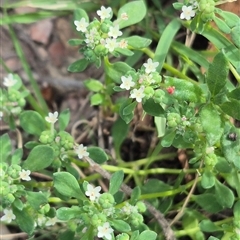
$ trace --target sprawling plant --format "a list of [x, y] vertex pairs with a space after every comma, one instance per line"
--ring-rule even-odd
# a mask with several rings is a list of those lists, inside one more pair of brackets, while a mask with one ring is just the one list
[[[233, 13], [221, 10], [218, 6], [222, 1], [207, 0], [187, 1], [173, 3], [174, 9], [182, 11], [179, 18], [174, 18], [165, 25], [159, 16], [155, 17], [159, 30], [159, 34], [149, 27], [147, 19], [148, 9], [145, 1], [131, 1], [115, 9], [102, 6], [91, 20], [83, 8], [75, 9], [73, 24], [80, 37], [68, 40], [70, 45], [79, 47], [80, 58], [68, 67], [69, 72], [82, 72], [90, 65], [104, 68], [104, 81], [90, 78], [84, 81], [86, 88], [92, 93], [90, 99], [91, 105], [98, 106], [103, 115], [107, 117], [115, 115], [117, 119], [112, 128], [112, 133], [116, 155], [116, 166], [104, 165], [111, 156], [98, 146], [87, 146], [76, 144], [74, 138], [65, 130], [70, 120], [69, 110], [51, 113], [37, 109], [36, 104], [32, 104], [34, 110], [25, 110], [26, 101], [33, 102], [18, 75], [10, 74], [5, 77], [0, 94], [0, 117], [15, 130], [17, 121], [25, 133], [35, 137], [24, 144], [29, 155], [24, 156], [22, 146], [13, 151], [9, 135], [5, 134], [0, 137], [1, 154], [1, 221], [8, 223], [15, 223], [33, 239], [39, 234], [49, 231], [54, 231], [56, 239], [79, 239], [132, 240], [177, 239], [187, 235], [192, 239], [228, 239], [235, 240], [240, 239], [240, 131], [234, 123], [240, 119], [240, 34], [240, 18]], [[128, 133], [129, 128], [135, 115], [136, 109], [142, 108], [142, 120], [148, 115], [152, 116], [159, 140], [155, 150], [145, 159], [126, 162], [121, 157], [121, 146]], [[182, 170], [150, 167], [153, 162], [169, 157], [159, 154], [160, 150], [172, 146], [179, 150], [186, 149], [189, 154], [189, 168]], [[191, 39], [196, 33], [208, 39], [217, 48], [212, 60], [208, 61], [204, 54], [191, 48]], [[179, 174], [173, 182], [165, 182], [155, 179], [151, 179], [144, 183], [146, 175], [163, 173]], [[94, 180], [100, 176], [106, 178], [110, 184], [107, 191], [98, 186], [94, 186]], [[173, 40], [181, 28], [187, 30], [187, 35], [185, 44]], [[78, 169], [91, 167], [99, 174], [80, 177]], [[137, 25], [147, 31], [145, 36], [134, 35], [132, 28]], [[42, 182], [35, 179], [36, 173], [48, 175], [50, 181]], [[194, 179], [184, 183], [184, 175], [195, 173]], [[169, 59], [178, 58], [179, 66], [175, 69]], [[133, 189], [126, 184], [131, 177], [136, 181]], [[183, 201], [175, 198], [182, 192], [185, 197]], [[217, 27], [213, 28], [210, 22], [214, 22]], [[157, 43], [156, 47], [150, 47], [153, 42]]]

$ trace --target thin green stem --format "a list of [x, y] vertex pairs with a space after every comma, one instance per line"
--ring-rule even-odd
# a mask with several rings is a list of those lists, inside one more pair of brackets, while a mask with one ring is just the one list
[[[19, 58], [20, 59], [24, 70], [28, 76], [30, 83], [34, 91], [36, 97], [41, 107], [40, 109], [38, 106], [36, 105], [38, 105], [36, 101], [34, 103], [34, 98], [28, 96], [27, 99], [33, 108], [39, 112], [40, 114], [45, 115], [48, 111], [48, 107], [43, 97], [36, 81], [33, 76], [32, 72], [28, 63], [25, 56], [19, 41], [14, 31], [12, 26], [9, 24], [8, 26], [9, 32], [13, 42], [14, 46], [14, 47]], [[5, 11], [5, 15], [8, 16], [7, 13], [6, 9]]]
[[[194, 84], [198, 84], [197, 82], [192, 79], [188, 77], [184, 74], [175, 68], [170, 65], [166, 63], [164, 63], [163, 66], [164, 69], [170, 72], [175, 76], [188, 81]], [[144, 48], [140, 50], [145, 53], [147, 55], [152, 58], [154, 58], [154, 53], [148, 48]]]
[[229, 66], [232, 73], [236, 79], [239, 84], [240, 84], [240, 76], [236, 70], [230, 62], [229, 65]]

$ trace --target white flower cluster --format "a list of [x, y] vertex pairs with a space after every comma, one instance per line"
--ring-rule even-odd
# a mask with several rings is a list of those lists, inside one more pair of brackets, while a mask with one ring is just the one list
[[[100, 238], [106, 238], [104, 239], [111, 240], [112, 238], [112, 234], [114, 230], [111, 227], [109, 223], [110, 222], [105, 222], [102, 226], [98, 226], [97, 231], [98, 229], [98, 234], [96, 235]], [[99, 186], [95, 187], [95, 188], [90, 184], [87, 185], [87, 190], [85, 191], [85, 195], [89, 197], [90, 201], [95, 202], [97, 202], [101, 194], [100, 195], [101, 187]]]
[[153, 73], [156, 73], [156, 69], [159, 64], [158, 62], [153, 62], [152, 59], [148, 59], [146, 64], [144, 63], [142, 68], [136, 75], [138, 76], [134, 77], [130, 72], [130, 76], [122, 76], [121, 78], [122, 84], [121, 82], [120, 88], [127, 90], [131, 90], [130, 93], [130, 98], [136, 99], [137, 102], [142, 102], [142, 100], [145, 96], [144, 89], [145, 91], [145, 87], [155, 83], [156, 81], [154, 77]]
[[[118, 37], [119, 37], [123, 34], [119, 29], [119, 25], [112, 22], [110, 20], [112, 16], [112, 10], [110, 7], [106, 8], [103, 5], [100, 10], [97, 11], [97, 15], [100, 17], [101, 21], [100, 23], [97, 19], [90, 23], [89, 24], [83, 16], [79, 21], [75, 19], [74, 23], [76, 27], [76, 30], [83, 33], [85, 38], [84, 42], [85, 42], [87, 47], [95, 51], [96, 55], [106, 55], [108, 51], [111, 53], [117, 48], [126, 48], [128, 43], [124, 40], [118, 41]], [[127, 14], [122, 13], [121, 20], [127, 20], [128, 18]], [[97, 50], [97, 46], [105, 47], [103, 49], [101, 48]], [[99, 52], [96, 51], [101, 51]]]
[[6, 87], [11, 87], [15, 85], [17, 81], [14, 76], [13, 74], [8, 74], [8, 76], [6, 77], [4, 77], [3, 85]]
[[189, 20], [193, 17], [195, 16], [197, 8], [198, 8], [198, 2], [195, 0], [190, 0], [189, 3], [190, 5], [189, 6], [185, 5], [182, 6], [182, 13], [180, 15], [180, 19], [184, 19]]

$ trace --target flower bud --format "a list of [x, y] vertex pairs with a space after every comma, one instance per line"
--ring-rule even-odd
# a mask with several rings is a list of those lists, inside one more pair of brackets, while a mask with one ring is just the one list
[[178, 126], [181, 122], [181, 118], [179, 114], [177, 113], [169, 113], [167, 116], [167, 125], [170, 127], [174, 128]]
[[154, 94], [153, 98], [156, 103], [162, 103], [165, 96], [165, 92], [161, 89], [157, 89]]
[[135, 227], [137, 228], [139, 225], [143, 223], [143, 216], [141, 214], [137, 213], [133, 213], [131, 214], [129, 220], [130, 218], [130, 223]]
[[47, 131], [43, 131], [40, 136], [39, 140], [40, 142], [45, 144], [50, 143], [54, 141], [54, 137], [55, 137], [50, 130], [45, 130]]
[[136, 206], [139, 212], [142, 213], [146, 211], [146, 205], [141, 201], [140, 201], [136, 203]]
[[97, 57], [98, 55], [98, 57], [101, 56], [106, 56], [108, 52], [109, 51], [105, 48], [106, 47], [101, 44], [100, 44], [95, 47], [94, 51]]
[[116, 236], [116, 240], [129, 240], [129, 235], [125, 233], [121, 233], [123, 234], [120, 234]]
[[115, 203], [114, 196], [113, 198], [112, 194], [108, 193], [104, 193], [102, 194], [101, 194], [98, 200], [98, 202], [101, 206], [102, 208], [106, 209], [112, 207]]
[[107, 220], [105, 215], [101, 213], [97, 214], [95, 214], [91, 217], [91, 221], [92, 225], [96, 226], [100, 226], [104, 224]]
[[151, 98], [154, 94], [154, 91], [152, 87], [149, 86], [144, 89], [145, 98], [147, 99]]

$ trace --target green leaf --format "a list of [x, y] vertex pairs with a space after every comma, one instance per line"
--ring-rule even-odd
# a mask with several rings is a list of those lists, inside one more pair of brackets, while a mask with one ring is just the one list
[[58, 240], [67, 240], [65, 239], [70, 240], [74, 240], [74, 238], [75, 232], [70, 230], [66, 230], [65, 232], [61, 233], [60, 234], [58, 238]]
[[176, 132], [171, 130], [172, 131], [167, 131], [165, 135], [165, 137], [164, 135], [161, 141], [161, 145], [164, 147], [169, 147], [171, 146], [176, 135]]
[[234, 215], [234, 220], [236, 221], [240, 221], [240, 200], [238, 200], [234, 205], [233, 211]]
[[180, 29], [181, 25], [180, 21], [177, 19], [173, 19], [167, 26], [164, 30], [158, 43], [153, 60], [155, 62], [159, 62], [159, 64], [156, 70], [157, 72], [161, 72], [161, 70], [165, 61], [166, 57], [169, 53], [169, 50], [172, 42], [175, 36], [179, 29]]
[[164, 110], [160, 104], [155, 102], [153, 98], [149, 98], [151, 99], [148, 99], [142, 104], [143, 110], [147, 113], [152, 116], [161, 117], [159, 116], [164, 116], [165, 111]]
[[231, 100], [220, 105], [220, 107], [224, 113], [238, 120], [240, 120], [240, 101], [235, 99], [231, 99]]
[[141, 195], [141, 188], [138, 186], [136, 186], [133, 190], [131, 194], [130, 204], [131, 203], [133, 205], [135, 205], [139, 199]]
[[224, 20], [227, 25], [231, 28], [235, 27], [239, 20], [239, 17], [235, 14], [231, 12], [227, 11], [224, 11], [218, 8], [216, 8], [214, 9], [218, 11], [217, 12]]
[[117, 63], [109, 64], [106, 68], [106, 74], [116, 83], [120, 84], [121, 82], [121, 77], [125, 75], [128, 71], [132, 69], [129, 65], [123, 62], [115, 62]]
[[124, 176], [124, 172], [121, 170], [118, 171], [113, 174], [112, 174], [109, 185], [109, 194], [110, 192], [113, 196], [116, 192], [118, 192], [122, 184]]
[[240, 100], [240, 87], [238, 87], [236, 88], [227, 94], [228, 98], [237, 99], [235, 100]]
[[24, 206], [23, 202], [19, 199], [15, 199], [13, 203], [14, 207], [15, 207], [20, 210], [21, 210], [25, 207]]
[[217, 141], [219, 141], [223, 133], [222, 125], [220, 116], [218, 112], [214, 107], [212, 104], [207, 104], [201, 109], [200, 114], [200, 119], [202, 127], [206, 135], [206, 138], [208, 142], [209, 146], [213, 146]]
[[89, 157], [96, 162], [96, 163], [101, 164], [107, 161], [108, 160], [108, 156], [103, 149], [102, 149], [98, 147], [88, 147], [87, 150], [89, 153]]
[[[222, 153], [223, 151], [224, 156], [229, 163], [233, 163], [239, 170], [240, 168], [239, 154], [240, 152], [240, 137], [239, 139], [240, 133], [240, 129], [233, 127], [229, 124], [230, 125], [226, 125], [224, 129], [224, 134], [221, 139]], [[229, 139], [229, 134], [231, 134], [231, 133], [235, 134], [238, 136], [236, 140], [237, 141], [231, 141], [233, 140]]]
[[38, 171], [44, 169], [49, 166], [50, 166], [54, 159], [54, 153], [53, 149], [49, 146], [44, 145], [41, 145], [34, 147], [29, 154], [26, 160], [24, 161], [23, 166], [24, 169], [27, 169], [31, 171]]
[[20, 124], [24, 131], [30, 134], [40, 136], [41, 134], [45, 129], [45, 122], [41, 115], [37, 112], [30, 110], [29, 111], [25, 111], [20, 114]]
[[44, 205], [48, 203], [48, 200], [46, 196], [41, 192], [33, 192], [27, 191], [27, 193], [26, 198], [28, 202], [33, 209], [38, 210], [43, 206], [41, 205]]
[[129, 57], [134, 55], [134, 52], [126, 48], [116, 48], [114, 52], [116, 52], [122, 54], [122, 55], [127, 56]]
[[154, 117], [154, 122], [157, 130], [158, 136], [159, 138], [165, 135], [166, 129], [166, 118], [164, 117]]
[[73, 206], [70, 208], [66, 207], [62, 207], [58, 209], [57, 208], [56, 215], [59, 220], [65, 221], [69, 221], [70, 219], [77, 218], [78, 218], [80, 214], [81, 216], [81, 212], [78, 206]]
[[21, 230], [25, 232], [30, 235], [33, 233], [34, 229], [34, 223], [35, 225], [34, 219], [32, 213], [25, 208], [21, 210], [17, 209], [18, 208], [13, 207], [13, 212], [16, 217], [16, 221]]
[[209, 69], [208, 68], [206, 79], [208, 87], [212, 95], [212, 96], [216, 96], [225, 86], [227, 81], [228, 72], [229, 72], [228, 62], [226, 58], [222, 52], [221, 52], [217, 54], [213, 60], [212, 64], [210, 64]]
[[111, 226], [113, 226], [117, 231], [122, 232], [127, 232], [131, 231], [131, 229], [130, 225], [126, 222], [122, 220], [115, 219], [111, 221], [110, 220]]
[[66, 110], [63, 110], [60, 114], [58, 118], [59, 125], [59, 129], [60, 131], [64, 131], [67, 126], [68, 126], [70, 118], [70, 113], [69, 109], [64, 109]]
[[214, 186], [215, 184], [215, 177], [214, 175], [210, 170], [206, 169], [205, 170], [202, 176], [201, 183], [201, 184], [204, 189], [208, 189]]
[[69, 41], [68, 39], [68, 44], [71, 46], [77, 46], [81, 45], [84, 41], [83, 39], [70, 39]]
[[220, 30], [221, 31], [226, 34], [229, 34], [231, 30], [229, 26], [221, 19], [217, 17], [216, 17], [213, 19], [215, 23]]
[[146, 230], [144, 231], [139, 235], [138, 240], [147, 240], [145, 239], [150, 240], [155, 240], [157, 237], [157, 233], [149, 230]]
[[16, 149], [12, 156], [11, 163], [14, 164], [18, 164], [18, 166], [22, 158], [23, 154], [23, 149], [21, 148], [17, 149]]
[[88, 79], [84, 81], [84, 84], [87, 89], [94, 92], [98, 92], [102, 90], [103, 90], [104, 86], [103, 85], [99, 80], [92, 79]]
[[[133, 118], [134, 114], [134, 112], [133, 112], [137, 104], [137, 102], [136, 101], [132, 102], [132, 99], [126, 99], [123, 103], [122, 102], [120, 106], [119, 113], [120, 117], [126, 122], [126, 124], [130, 123]], [[129, 111], [130, 110], [132, 111]]]
[[[125, 4], [119, 9], [117, 19], [116, 21], [120, 21], [119, 25], [120, 29], [134, 24], [140, 22], [145, 16], [147, 12], [146, 6], [145, 5], [143, 1], [133, 1]], [[122, 21], [121, 16], [123, 13], [127, 14], [128, 18], [127, 20], [123, 20]]]
[[207, 212], [212, 213], [216, 213], [220, 212], [223, 208], [216, 200], [216, 196], [214, 194], [210, 193], [203, 193], [205, 194], [195, 195], [193, 198], [196, 203], [204, 210]]
[[234, 200], [234, 195], [231, 189], [226, 186], [220, 182], [216, 179], [215, 184], [215, 192], [216, 200], [225, 208], [231, 208], [233, 206]]
[[211, 236], [207, 239], [210, 240], [219, 240], [221, 239]]
[[118, 158], [121, 158], [121, 154], [120, 152], [121, 146], [126, 137], [128, 133], [129, 127], [129, 125], [125, 123], [123, 119], [119, 117], [114, 123], [111, 129], [111, 133], [112, 133], [114, 147]]
[[166, 87], [173, 87], [174, 85], [175, 89], [173, 95], [176, 99], [182, 102], [182, 101], [195, 102], [204, 102], [204, 95], [202, 89], [196, 84], [189, 82], [185, 80], [171, 77], [165, 76], [165, 79]]
[[74, 197], [79, 200], [87, 200], [86, 196], [85, 196], [81, 190], [79, 185], [78, 182], [74, 176], [67, 172], [57, 172], [53, 174], [53, 184], [55, 189], [61, 194], [68, 197]]
[[232, 39], [232, 40], [237, 47], [240, 48], [240, 37], [239, 39], [240, 31], [240, 19], [239, 17], [238, 24], [238, 25], [233, 28], [232, 29], [230, 35]]
[[207, 219], [205, 220], [204, 220], [199, 223], [199, 228], [200, 226], [201, 231], [206, 232], [215, 232], [220, 230], [222, 229], [217, 226], [211, 221]]
[[80, 21], [82, 19], [80, 18], [85, 18], [86, 22], [89, 22], [89, 18], [87, 12], [83, 9], [79, 8], [75, 10], [74, 13], [74, 20]]
[[123, 38], [127, 41], [128, 45], [135, 49], [140, 49], [148, 47], [150, 45], [152, 41], [151, 39], [146, 38], [138, 36], [131, 36], [129, 37]]
[[87, 67], [89, 63], [89, 61], [85, 59], [82, 59], [78, 60], [74, 62], [68, 67], [68, 71], [70, 72], [77, 73], [75, 72], [80, 72], [84, 71]]
[[1, 149], [0, 160], [1, 164], [2, 162], [6, 162], [8, 158], [8, 157], [11, 153], [12, 149], [11, 141], [8, 134], [6, 133], [1, 136], [0, 137], [0, 143]]
[[91, 106], [96, 106], [102, 104], [104, 100], [104, 98], [103, 94], [97, 93], [93, 94], [90, 98], [90, 100]]

